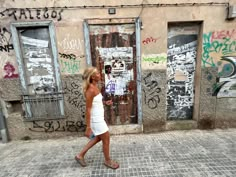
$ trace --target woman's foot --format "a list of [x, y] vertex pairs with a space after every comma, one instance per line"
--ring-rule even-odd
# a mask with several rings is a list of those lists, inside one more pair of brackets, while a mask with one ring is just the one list
[[87, 165], [84, 159], [84, 158], [76, 156], [75, 155], [75, 159], [82, 167], [86, 167]]
[[119, 168], [119, 163], [115, 162], [117, 161], [109, 160], [111, 161], [106, 161], [105, 160], [104, 165], [108, 167], [108, 168], [117, 169]]

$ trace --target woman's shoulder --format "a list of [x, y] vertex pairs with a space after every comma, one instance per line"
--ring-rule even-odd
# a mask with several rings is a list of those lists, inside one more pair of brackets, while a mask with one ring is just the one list
[[96, 95], [96, 91], [95, 87], [91, 84], [90, 84], [86, 92], [86, 96], [94, 97]]

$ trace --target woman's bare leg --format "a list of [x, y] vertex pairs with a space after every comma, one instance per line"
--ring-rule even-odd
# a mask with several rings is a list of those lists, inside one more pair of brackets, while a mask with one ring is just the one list
[[103, 145], [103, 150], [105, 161], [110, 161], [110, 135], [108, 131], [107, 132], [102, 134], [98, 136], [102, 141]]
[[99, 135], [99, 137], [102, 141], [103, 145], [103, 151], [105, 160], [104, 164], [109, 167], [115, 169], [116, 169], [120, 166], [119, 165], [118, 163], [111, 160], [110, 155], [110, 135], [108, 131], [107, 132], [101, 135]]
[[90, 140], [87, 144], [77, 156], [79, 158], [84, 158], [85, 155], [87, 151], [91, 148], [96, 144], [101, 141], [100, 137], [96, 136], [91, 140]]

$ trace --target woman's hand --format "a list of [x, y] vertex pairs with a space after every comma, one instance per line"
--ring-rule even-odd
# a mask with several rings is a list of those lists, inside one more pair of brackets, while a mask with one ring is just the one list
[[85, 132], [85, 136], [89, 138], [90, 138], [90, 136], [92, 133], [92, 131], [90, 127], [87, 127]]

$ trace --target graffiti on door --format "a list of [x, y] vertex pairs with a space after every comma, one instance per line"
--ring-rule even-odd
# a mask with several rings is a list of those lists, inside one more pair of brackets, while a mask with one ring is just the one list
[[198, 26], [184, 26], [180, 27], [173, 27], [169, 28], [168, 39], [167, 67], [168, 86], [167, 91], [167, 118], [171, 120], [174, 119], [192, 119], [193, 108], [194, 96], [194, 84], [195, 64], [197, 45], [198, 30]]

